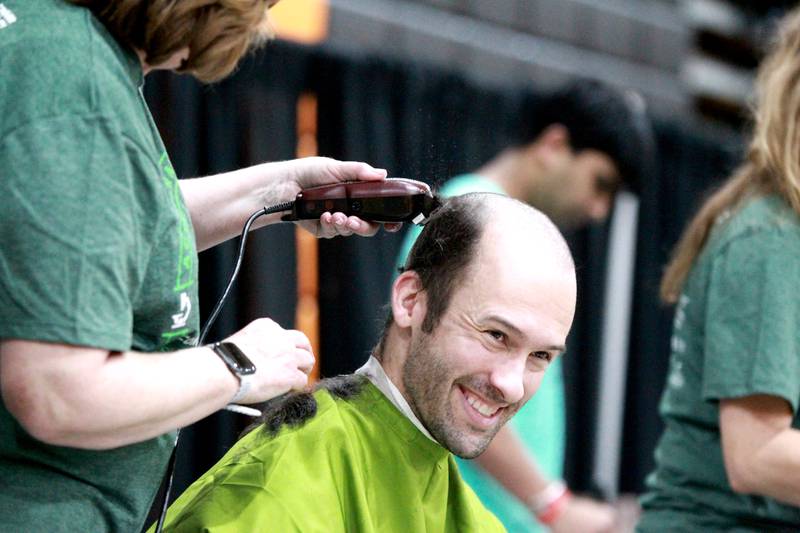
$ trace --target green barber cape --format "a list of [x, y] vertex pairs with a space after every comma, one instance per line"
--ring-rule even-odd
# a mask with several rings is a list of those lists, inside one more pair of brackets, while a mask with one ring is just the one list
[[325, 390], [316, 391], [317, 414], [298, 427], [283, 427], [274, 437], [261, 428], [248, 433], [210, 470], [191, 486], [169, 509], [164, 532], [286, 532], [321, 533], [351, 532], [366, 533], [450, 532], [455, 533], [505, 531], [497, 519], [485, 509], [470, 488], [462, 481], [452, 454], [425, 436], [372, 384], [365, 380], [361, 389], [352, 399], [337, 399]]
[[[566, 419], [565, 392], [563, 379], [562, 358], [558, 357], [551, 363], [536, 393], [514, 416], [508, 423], [514, 430], [543, 473], [550, 478], [562, 478], [566, 438]], [[459, 459], [457, 461], [462, 477], [476, 493], [484, 505], [497, 516], [510, 533], [536, 533], [545, 531], [524, 504], [502, 487], [496, 479], [482, 469], [475, 461]], [[487, 192], [506, 194], [496, 183], [476, 174], [465, 174], [449, 179], [438, 192], [442, 196], [448, 197], [474, 192]], [[420, 226], [410, 225], [397, 258], [397, 266], [403, 264], [421, 230]]]

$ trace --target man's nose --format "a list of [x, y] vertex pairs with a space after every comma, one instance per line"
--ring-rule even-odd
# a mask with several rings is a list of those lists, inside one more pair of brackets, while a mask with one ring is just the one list
[[497, 364], [490, 374], [490, 382], [501, 394], [505, 402], [512, 404], [519, 402], [523, 399], [525, 392], [524, 381], [525, 383], [525, 366], [527, 355], [523, 357], [508, 358]]

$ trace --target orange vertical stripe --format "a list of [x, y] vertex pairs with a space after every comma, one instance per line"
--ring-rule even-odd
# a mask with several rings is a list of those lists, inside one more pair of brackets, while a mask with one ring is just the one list
[[[297, 276], [297, 302], [295, 322], [296, 328], [305, 333], [311, 342], [317, 360], [310, 376], [310, 382], [319, 380], [319, 365], [321, 355], [319, 349], [319, 317], [318, 284], [319, 269], [318, 256], [318, 243], [316, 238], [308, 232], [298, 227], [295, 231], [296, 238]], [[299, 98], [297, 106], [297, 157], [307, 157], [317, 155], [317, 96], [306, 92]]]

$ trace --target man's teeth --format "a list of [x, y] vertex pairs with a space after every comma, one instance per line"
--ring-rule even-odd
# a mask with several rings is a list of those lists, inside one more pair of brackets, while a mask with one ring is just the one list
[[467, 394], [466, 397], [468, 403], [483, 416], [490, 417], [496, 413], [498, 409], [494, 409], [485, 404], [475, 397], [470, 394]]

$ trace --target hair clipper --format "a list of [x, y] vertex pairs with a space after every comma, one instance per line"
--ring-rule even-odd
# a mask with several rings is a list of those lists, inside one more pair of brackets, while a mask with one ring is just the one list
[[410, 222], [420, 225], [424, 225], [433, 211], [441, 204], [440, 200], [432, 193], [429, 186], [423, 182], [404, 178], [388, 178], [384, 180], [348, 182], [305, 189], [296, 196], [291, 214], [283, 215], [282, 220], [289, 221], [308, 219], [319, 219], [324, 212], [339, 212], [373, 222]]

